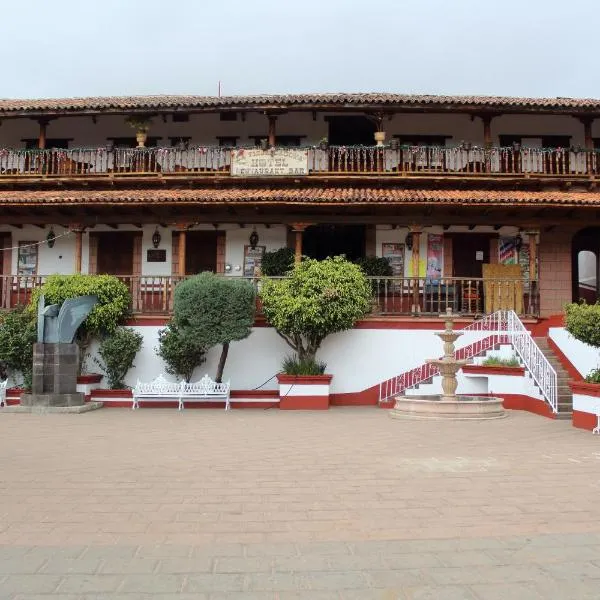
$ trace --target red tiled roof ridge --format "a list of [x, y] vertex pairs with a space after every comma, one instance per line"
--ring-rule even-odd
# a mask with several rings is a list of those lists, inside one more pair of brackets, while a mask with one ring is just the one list
[[500, 191], [478, 190], [434, 190], [389, 188], [340, 188], [306, 187], [302, 188], [277, 188], [180, 189], [171, 190], [153, 189], [106, 190], [54, 190], [0, 191], [0, 206], [18, 205], [81, 204], [106, 204], [110, 205], [127, 204], [178, 203], [203, 204], [252, 203], [256, 204], [267, 203], [276, 204], [299, 203], [320, 205], [335, 204], [445, 204], [478, 206], [535, 205], [558, 206], [600, 206], [600, 192], [558, 191]]
[[406, 105], [471, 106], [481, 109], [499, 107], [527, 108], [584, 109], [600, 110], [600, 99], [561, 97], [526, 97], [468, 94], [457, 95], [441, 94], [406, 94], [385, 92], [290, 94], [258, 94], [229, 96], [179, 95], [164, 94], [129, 96], [101, 96], [58, 98], [24, 99], [0, 99], [0, 113], [46, 111], [113, 110], [193, 109], [210, 108], [282, 106], [297, 107], [304, 105], [342, 105], [349, 104], [382, 106]]

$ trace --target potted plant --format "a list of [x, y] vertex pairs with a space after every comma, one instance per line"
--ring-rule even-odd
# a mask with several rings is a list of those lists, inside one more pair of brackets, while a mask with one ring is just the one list
[[505, 358], [495, 355], [490, 355], [479, 365], [468, 364], [463, 367], [463, 373], [484, 373], [498, 375], [519, 376], [523, 376], [526, 371], [515, 354], [509, 358]]
[[379, 131], [374, 131], [374, 136], [376, 143], [377, 146], [383, 146], [385, 142], [386, 136], [386, 132], [377, 130]]
[[149, 130], [152, 123], [151, 119], [147, 117], [131, 116], [126, 119], [126, 123], [131, 127], [136, 130], [136, 140], [138, 144], [138, 147], [144, 147], [147, 140], [147, 134]]
[[[569, 385], [573, 394], [573, 426], [582, 428], [591, 429], [597, 428], [599, 424], [597, 415], [600, 408], [600, 368], [595, 368], [585, 377], [584, 381], [570, 381]], [[574, 338], [594, 348], [600, 348], [600, 304], [588, 305], [583, 303], [579, 304], [572, 303], [565, 307], [565, 328]]]
[[320, 149], [320, 150], [327, 151], [329, 146], [328, 138], [325, 136], [319, 141], [318, 145]]
[[396, 151], [400, 149], [400, 140], [397, 138], [392, 138], [390, 141], [390, 149]]
[[325, 367], [315, 357], [326, 336], [352, 328], [355, 322], [367, 314], [371, 304], [371, 287], [367, 278], [360, 268], [342, 257], [335, 257], [320, 261], [309, 259], [295, 265], [286, 278], [277, 280], [266, 277], [262, 279], [261, 296], [265, 317], [294, 352], [294, 356], [284, 361], [283, 372], [278, 375], [280, 387], [280, 409], [327, 409], [329, 405], [329, 391], [332, 375], [324, 373]]
[[260, 146], [261, 150], [266, 151], [270, 148], [269, 147], [268, 139], [264, 138], [260, 140]]

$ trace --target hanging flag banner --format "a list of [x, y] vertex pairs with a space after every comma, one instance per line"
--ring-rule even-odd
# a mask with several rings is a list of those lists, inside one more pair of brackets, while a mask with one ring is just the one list
[[506, 237], [504, 238], [500, 238], [498, 246], [498, 259], [500, 264], [506, 265], [517, 264], [517, 252], [515, 244], [515, 237]]
[[443, 267], [443, 236], [440, 234], [428, 234], [427, 241], [427, 261], [426, 276], [428, 280], [436, 280], [441, 278]]

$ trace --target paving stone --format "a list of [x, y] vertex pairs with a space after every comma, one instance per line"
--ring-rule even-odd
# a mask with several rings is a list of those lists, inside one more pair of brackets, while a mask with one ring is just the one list
[[77, 593], [104, 592], [117, 591], [124, 578], [118, 575], [87, 575], [67, 574], [62, 580], [59, 587], [58, 592], [62, 594]]
[[[403, 593], [406, 600], [479, 600], [468, 587], [458, 586], [420, 586], [403, 589]], [[517, 600], [511, 596], [505, 596], [502, 600]]]
[[122, 578], [123, 582], [119, 590], [120, 593], [149, 593], [160, 594], [181, 592], [184, 582], [184, 576], [173, 574], [158, 574], [136, 574], [124, 575]]
[[283, 573], [268, 574], [260, 573], [254, 573], [246, 576], [246, 586], [249, 591], [271, 591], [282, 592], [308, 590], [311, 589], [309, 577], [307, 574]]
[[186, 581], [184, 591], [196, 593], [199, 592], [205, 593], [220, 592], [232, 592], [244, 590], [244, 575], [238, 574], [200, 574], [198, 575], [190, 575], [186, 577]]
[[54, 575], [34, 574], [23, 574], [21, 575], [11, 575], [5, 578], [0, 585], [0, 598], [9, 597], [9, 594], [23, 593], [41, 593], [50, 594], [56, 591], [61, 581], [61, 576]]
[[209, 573], [213, 571], [214, 559], [207, 557], [198, 556], [194, 558], [175, 558], [161, 559], [156, 572], [163, 573]]
[[97, 573], [102, 563], [101, 560], [94, 558], [68, 558], [59, 557], [52, 558], [45, 562], [43, 566], [40, 570], [41, 573], [56, 574], [92, 574]]
[[36, 573], [46, 564], [47, 559], [38, 557], [30, 557], [19, 556], [19, 557], [0, 559], [0, 575], [2, 575]]
[[[470, 587], [474, 593], [477, 600], [541, 600], [548, 597], [541, 595], [535, 584], [525, 583], [491, 583], [483, 585], [474, 585]], [[562, 600], [566, 600], [565, 596], [552, 595], [551, 598], [559, 598]]]
[[220, 557], [215, 560], [215, 573], [252, 573], [257, 572], [270, 573], [273, 569], [273, 563], [274, 559], [269, 557]]
[[159, 563], [159, 559], [141, 558], [120, 558], [109, 558], [102, 561], [99, 572], [103, 574], [145, 574], [152, 573], [156, 571]]
[[600, 589], [600, 567], [590, 562], [579, 562], [571, 561], [573, 562], [549, 563], [542, 565], [543, 570], [554, 579], [580, 580], [585, 579], [590, 579], [597, 580]]

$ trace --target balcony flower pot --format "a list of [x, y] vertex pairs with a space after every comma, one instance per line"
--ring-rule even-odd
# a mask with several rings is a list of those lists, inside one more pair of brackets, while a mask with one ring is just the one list
[[280, 409], [285, 410], [327, 410], [329, 407], [330, 389], [330, 385], [333, 375], [310, 375], [312, 376], [279, 374], [277, 377], [279, 385]]
[[524, 367], [518, 366], [496, 365], [481, 365], [470, 364], [463, 366], [462, 371], [467, 374], [497, 375], [512, 376], [525, 376], [525, 371]]
[[374, 136], [375, 140], [378, 146], [383, 146], [386, 138], [386, 132], [382, 131], [375, 131]]
[[399, 150], [400, 146], [400, 140], [396, 138], [392, 138], [394, 139], [390, 140], [390, 149], [395, 151]]
[[145, 147], [145, 144], [147, 140], [148, 135], [146, 131], [137, 131], [136, 134], [136, 140], [138, 144], [138, 147]]

